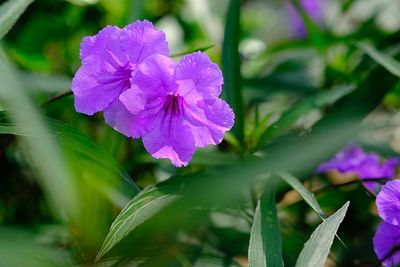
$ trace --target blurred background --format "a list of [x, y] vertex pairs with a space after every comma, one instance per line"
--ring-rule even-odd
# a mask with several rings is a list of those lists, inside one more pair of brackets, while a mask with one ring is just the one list
[[[125, 265], [133, 259], [143, 263], [150, 256], [154, 261], [148, 266], [247, 266], [247, 256], [254, 202], [248, 192], [241, 192], [242, 184], [237, 180], [221, 179], [220, 187], [232, 192], [220, 196], [210, 187], [226, 170], [243, 163], [251, 170], [239, 179], [262, 183], [268, 172], [246, 164], [248, 158], [262, 156], [278, 149], [275, 160], [283, 166], [296, 165], [297, 157], [305, 156], [300, 176], [309, 190], [317, 191], [317, 201], [327, 214], [334, 212], [348, 200], [352, 203], [339, 232], [345, 246], [336, 240], [326, 266], [379, 266], [372, 245], [372, 238], [379, 222], [372, 196], [359, 184], [354, 176], [335, 173], [315, 175], [315, 166], [332, 156], [348, 142], [355, 142], [385, 158], [398, 155], [400, 151], [400, 85], [397, 78], [393, 84], [387, 85], [385, 76], [371, 76], [369, 71], [375, 64], [356, 43], [363, 42], [389, 54], [398, 54], [400, 46], [400, 2], [396, 0], [330, 0], [300, 1], [298, 10], [287, 1], [242, 0], [240, 4], [240, 31], [230, 31], [227, 17], [230, 0], [37, 0], [32, 3], [0, 44], [0, 56], [13, 66], [12, 76], [31, 104], [49, 135], [38, 135], [36, 146], [30, 142], [22, 120], [12, 127], [21, 137], [10, 134], [0, 134], [0, 266], [92, 266], [112, 223], [126, 203], [141, 190], [170, 178], [181, 186], [186, 176], [205, 175], [211, 179], [188, 186], [200, 199], [192, 199], [193, 203], [207, 202], [207, 196], [217, 202], [190, 211], [176, 229], [170, 217], [180, 217], [179, 212], [188, 208], [181, 205], [152, 220], [130, 236], [111, 254], [124, 257], [121, 261], [100, 262], [99, 266]], [[177, 169], [167, 160], [155, 160], [144, 150], [141, 140], [128, 139], [105, 124], [101, 114], [89, 117], [75, 112], [70, 87], [70, 80], [80, 65], [79, 48], [83, 36], [94, 35], [106, 25], [124, 26], [138, 19], [147, 19], [166, 34], [171, 53], [178, 60], [182, 52], [204, 49], [214, 61], [222, 66], [226, 80], [231, 73], [225, 52], [230, 43], [237, 44], [240, 67], [240, 86], [242, 106], [243, 137], [238, 129], [228, 134], [221, 146], [198, 149], [189, 167]], [[278, 190], [278, 213], [281, 226], [283, 255], [286, 266], [294, 266], [299, 253], [320, 219], [290, 187], [281, 186]], [[319, 142], [333, 146], [302, 150], [278, 144], [308, 135], [327, 113], [337, 111], [338, 117], [323, 124]], [[352, 126], [354, 119], [363, 123], [356, 135], [340, 137], [337, 143], [329, 139], [336, 134], [327, 125], [336, 126], [345, 117]], [[16, 96], [13, 104], [0, 102], [0, 108], [33, 123], [34, 119], [18, 115], [18, 111], [27, 111], [24, 98]], [[360, 112], [341, 114], [336, 102], [365, 106]], [[365, 95], [360, 93], [366, 83], [379, 93]], [[354, 91], [359, 95], [359, 102], [339, 102], [342, 98], [354, 99]], [[10, 126], [8, 115], [3, 110], [0, 121]], [[255, 196], [261, 187], [255, 186]]]

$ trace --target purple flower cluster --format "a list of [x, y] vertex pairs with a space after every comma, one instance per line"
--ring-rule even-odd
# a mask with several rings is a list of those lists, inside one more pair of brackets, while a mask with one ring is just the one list
[[82, 63], [73, 80], [72, 85], [76, 111], [89, 115], [102, 111], [106, 122], [116, 130], [129, 137], [136, 138], [141, 138], [146, 149], [155, 158], [169, 158], [176, 167], [186, 166], [191, 159], [196, 147], [202, 147], [212, 144], [219, 144], [222, 140], [225, 132], [232, 128], [234, 121], [234, 115], [228, 104], [219, 98], [222, 89], [223, 77], [218, 65], [214, 64], [205, 53], [197, 52], [184, 56], [179, 63], [174, 62], [169, 56], [168, 44], [164, 33], [158, 30], [148, 21], [137, 21], [121, 29], [114, 26], [107, 26], [96, 35], [83, 38], [80, 55]]
[[382, 188], [381, 192], [377, 195], [376, 203], [379, 215], [383, 220], [383, 221], [378, 228], [373, 239], [374, 249], [376, 254], [381, 261], [383, 266], [387, 267], [400, 266], [400, 180], [393, 180], [385, 184]]
[[378, 179], [382, 178], [387, 179], [392, 179], [395, 175], [396, 168], [399, 164], [399, 160], [396, 158], [390, 158], [383, 162], [377, 154], [364, 152], [362, 148], [354, 144], [350, 144], [337, 154], [336, 154], [334, 158], [328, 161], [323, 163], [318, 167], [317, 172], [320, 173], [332, 170], [336, 170], [342, 173], [352, 173], [358, 176], [363, 181], [363, 185], [370, 191], [374, 193], [379, 191], [381, 183], [378, 180], [373, 182], [373, 179]]

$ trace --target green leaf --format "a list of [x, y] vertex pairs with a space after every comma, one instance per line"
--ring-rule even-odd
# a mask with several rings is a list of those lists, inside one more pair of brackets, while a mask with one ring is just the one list
[[28, 134], [24, 128], [25, 127], [20, 126], [5, 124], [0, 124], [0, 134], [5, 134], [20, 135], [20, 136], [24, 135], [28, 135]]
[[77, 193], [77, 186], [69, 171], [59, 148], [49, 132], [37, 109], [32, 103], [26, 94], [23, 86], [11, 65], [0, 59], [0, 103], [5, 109], [10, 110], [10, 118], [15, 126], [24, 126], [29, 132], [29, 136], [21, 136], [22, 144], [26, 146], [23, 152], [31, 159], [32, 165], [39, 174], [35, 176], [48, 197], [54, 213], [61, 215], [60, 211], [67, 214], [69, 219], [77, 219], [80, 209]]
[[144, 190], [131, 200], [121, 212], [112, 224], [109, 232], [106, 237], [102, 246], [96, 258], [98, 260], [108, 252], [124, 238], [133, 231], [141, 224], [153, 216], [159, 211], [178, 198], [176, 193], [180, 188], [172, 185], [170, 186], [163, 186], [161, 191], [158, 186], [150, 186]]
[[313, 193], [303, 186], [303, 184], [295, 177], [289, 173], [285, 172], [281, 172], [280, 175], [292, 188], [298, 192], [298, 193], [306, 202], [317, 214], [323, 221], [326, 217], [324, 213], [318, 203]]
[[21, 15], [26, 9], [33, 1], [34, 0], [9, 0], [1, 5], [0, 8], [0, 39], [1, 39], [6, 35], [16, 22]]
[[139, 192], [138, 188], [124, 168], [106, 151], [100, 147], [89, 137], [77, 129], [72, 127], [65, 123], [52, 119], [46, 119], [53, 133], [57, 135], [59, 138], [61, 145], [67, 149], [71, 149], [82, 154], [101, 165], [107, 168], [115, 173], [125, 181], [125, 186], [128, 186], [130, 189], [130, 197]]
[[46, 75], [37, 73], [19, 72], [18, 75], [26, 90], [31, 93], [41, 92], [50, 93], [61, 93], [71, 89], [71, 80], [65, 76], [57, 75]]
[[0, 227], [0, 266], [19, 266], [42, 267], [63, 267], [70, 266], [70, 260], [65, 252], [59, 247], [53, 247], [43, 242], [43, 236], [21, 228], [11, 227]]
[[318, 93], [312, 96], [308, 97], [301, 101], [291, 109], [282, 114], [279, 120], [274, 123], [267, 128], [265, 130], [260, 136], [258, 140], [258, 143], [253, 150], [257, 150], [260, 146], [264, 145], [267, 141], [273, 138], [278, 136], [286, 131], [290, 127], [302, 116], [310, 112], [311, 111], [333, 103], [339, 99], [345, 96], [354, 91], [355, 88], [346, 86], [348, 87], [341, 87]]
[[81, 6], [92, 5], [96, 4], [100, 1], [98, 0], [66, 0], [69, 2], [73, 4]]
[[222, 56], [222, 69], [224, 77], [224, 86], [223, 93], [227, 102], [232, 108], [235, 114], [235, 124], [232, 131], [241, 144], [244, 138], [244, 113], [242, 92], [241, 85], [240, 61], [239, 50], [238, 52], [240, 33], [240, 0], [231, 0], [228, 11], [225, 27]]
[[187, 54], [193, 53], [199, 51], [203, 52], [208, 50], [214, 47], [214, 45], [210, 45], [206, 46], [197, 48], [193, 48], [189, 49], [187, 51], [176, 53], [169, 56], [171, 57], [178, 57], [183, 56]]
[[[66, 150], [75, 152], [88, 158], [92, 161], [109, 170], [123, 179], [124, 183], [121, 187], [122, 191], [124, 191], [126, 196], [130, 198], [140, 191], [124, 168], [119, 164], [115, 160], [110, 154], [100, 147], [89, 137], [80, 131], [63, 122], [48, 118], [44, 118], [52, 133], [60, 143], [61, 146]], [[4, 112], [0, 112], [0, 134], [11, 134], [29, 137], [32, 133], [32, 129], [16, 124], [1, 122], [8, 119], [8, 115]]]
[[391, 56], [385, 53], [378, 51], [377, 49], [370, 45], [366, 43], [358, 42], [360, 43], [357, 43], [358, 47], [360, 48], [379, 64], [388, 70], [389, 72], [398, 77], [400, 77], [400, 62], [396, 60]]
[[298, 258], [296, 263], [296, 267], [322, 267], [324, 266], [337, 231], [345, 216], [349, 205], [349, 201], [335, 213], [322, 222], [312, 234], [309, 240], [305, 244]]
[[279, 222], [275, 201], [276, 193], [275, 194], [276, 186], [276, 182], [270, 179], [271, 183], [267, 184], [264, 192], [260, 200], [259, 200], [256, 208], [251, 231], [248, 256], [249, 260], [249, 267], [264, 267], [271, 266], [276, 267], [283, 266], [282, 251], [282, 245]]

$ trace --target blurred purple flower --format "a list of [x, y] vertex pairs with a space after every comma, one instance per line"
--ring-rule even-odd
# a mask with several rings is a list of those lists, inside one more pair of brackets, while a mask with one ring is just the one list
[[[295, 37], [299, 37], [301, 38], [307, 36], [306, 28], [302, 18], [294, 6], [291, 2], [291, 0], [286, 0], [286, 7], [288, 14], [289, 18], [289, 22], [291, 30]], [[324, 0], [299, 0], [300, 4], [304, 10], [316, 24], [321, 25], [323, 24], [323, 18], [324, 20], [323, 12]]]
[[82, 65], [77, 72], [72, 82], [72, 90], [74, 95], [75, 107], [76, 111], [89, 115], [109, 109], [113, 105], [118, 105], [120, 94], [131, 87], [132, 83], [132, 74], [143, 61], [148, 57], [154, 54], [168, 55], [169, 53], [167, 41], [164, 33], [158, 30], [148, 21], [138, 21], [129, 25], [122, 29], [114, 26], [108, 26], [101, 30], [97, 35], [84, 38], [81, 44], [80, 56], [82, 61]]
[[373, 243], [375, 252], [378, 258], [382, 261], [382, 265], [386, 267], [392, 267], [400, 265], [400, 227], [391, 224], [384, 221], [379, 225], [377, 230], [373, 239]]
[[396, 158], [389, 158], [383, 164], [379, 156], [373, 153], [367, 153], [362, 150], [362, 148], [354, 144], [350, 144], [337, 154], [336, 154], [334, 158], [328, 161], [323, 163], [318, 167], [317, 172], [320, 173], [332, 170], [336, 170], [342, 173], [353, 173], [355, 174], [364, 181], [364, 185], [370, 192], [377, 192], [380, 186], [380, 182], [370, 181], [371, 178], [381, 178], [392, 179], [395, 175], [396, 168], [399, 164], [399, 160]]
[[222, 73], [217, 65], [212, 63], [205, 53], [197, 52], [184, 56], [178, 64], [168, 57], [161, 55], [154, 55], [145, 60], [138, 68], [132, 79], [136, 84], [121, 94], [119, 98], [120, 102], [104, 112], [106, 121], [118, 131], [130, 137], [143, 137], [143, 143], [146, 149], [154, 158], [169, 158], [176, 167], [187, 165], [191, 159], [196, 147], [203, 147], [210, 144], [217, 144], [221, 142], [225, 133], [233, 126], [234, 115], [227, 103], [218, 98], [221, 92], [223, 81]]
[[380, 192], [377, 196], [376, 201], [378, 212], [381, 218], [388, 223], [398, 226], [400, 225], [400, 180], [394, 180], [386, 183], [382, 188]]

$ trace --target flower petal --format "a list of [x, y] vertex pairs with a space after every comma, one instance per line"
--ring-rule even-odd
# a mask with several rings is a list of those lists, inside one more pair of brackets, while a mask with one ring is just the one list
[[148, 101], [156, 97], [165, 96], [169, 93], [174, 91], [176, 86], [172, 79], [173, 77], [174, 68], [176, 64], [173, 60], [168, 57], [161, 55], [152, 55], [142, 63], [137, 70], [133, 78], [136, 84]]
[[186, 166], [191, 159], [195, 149], [195, 143], [194, 138], [190, 129], [187, 125], [184, 124], [182, 118], [179, 116], [175, 116], [172, 114], [161, 114], [157, 122], [157, 126], [143, 137], [143, 143], [147, 151], [155, 158], [167, 158], [171, 160], [172, 164], [177, 167]]
[[122, 30], [117, 27], [108, 26], [101, 31], [95, 36], [85, 38], [81, 45], [82, 66], [78, 70], [73, 79], [71, 88], [74, 94], [75, 107], [77, 111], [88, 115], [92, 115], [97, 112], [104, 110], [112, 102], [125, 90], [130, 88], [131, 68], [128, 62], [128, 58], [124, 54], [121, 49], [119, 40]]
[[[130, 75], [130, 70], [115, 71], [99, 65], [95, 66], [91, 64], [85, 64], [80, 67], [72, 81], [72, 86], [71, 86], [74, 96], [75, 107], [76, 111], [89, 115], [93, 115], [95, 113], [103, 110], [121, 94], [122, 92], [130, 87], [129, 80]], [[101, 77], [96, 73], [104, 73]]]
[[120, 39], [125, 31], [115, 26], [107, 26], [96, 34], [98, 35], [85, 37], [81, 43], [80, 50], [80, 55], [84, 64], [86, 59], [90, 56], [96, 56], [96, 59], [104, 61], [108, 63], [112, 66], [117, 69], [126, 65], [128, 61], [128, 58], [122, 48]]
[[366, 178], [393, 178], [395, 174], [395, 170], [398, 164], [399, 164], [399, 160], [395, 158], [391, 158], [382, 163], [380, 156], [376, 154], [372, 153], [367, 153], [363, 151], [361, 147], [351, 144], [335, 155], [333, 159], [323, 163], [319, 166], [317, 172], [323, 172], [333, 170], [337, 170], [342, 173], [351, 172], [358, 175], [361, 179]]
[[169, 55], [168, 42], [167, 44], [165, 33], [156, 29], [151, 22], [146, 20], [142, 21], [136, 21], [136, 22], [126, 26], [124, 29], [124, 33], [121, 38], [123, 48], [129, 57], [132, 64], [137, 64], [142, 62], [148, 57], [154, 54], [159, 54], [167, 56]]
[[400, 265], [400, 227], [392, 225], [386, 222], [382, 222], [379, 226], [377, 230], [373, 239], [373, 243], [375, 252], [378, 258], [382, 261], [382, 265], [386, 267], [392, 267]]
[[365, 153], [362, 148], [354, 144], [350, 144], [342, 150], [336, 154], [334, 158], [328, 161], [321, 164], [318, 168], [317, 172], [323, 172], [337, 169], [339, 171], [342, 173], [349, 172], [349, 171], [353, 172], [355, 167], [356, 167], [363, 161], [365, 157]]
[[395, 225], [400, 225], [400, 180], [394, 180], [388, 182], [383, 186], [380, 192], [377, 196], [376, 201], [378, 212], [381, 218], [388, 223]]
[[146, 98], [142, 90], [139, 89], [136, 85], [132, 85], [132, 87], [124, 92], [119, 96], [119, 100], [123, 103], [126, 109], [133, 114], [136, 114], [143, 110], [144, 110], [146, 103]]
[[194, 103], [199, 100], [204, 99], [213, 99], [219, 96], [221, 92], [223, 81], [223, 76], [217, 64], [212, 63], [207, 54], [200, 52], [196, 52], [191, 54], [190, 54], [183, 57], [175, 69], [175, 80], [178, 85], [178, 94], [185, 98], [185, 101]]
[[[108, 108], [104, 110], [104, 116], [106, 123], [119, 132], [123, 134], [128, 137], [137, 138], [141, 137], [153, 128], [155, 127], [155, 122], [159, 114], [162, 107], [162, 100], [158, 99], [153, 102], [151, 107], [147, 107], [140, 111], [134, 114], [127, 109], [124, 103], [120, 100], [115, 100]], [[124, 94], [130, 91], [129, 88]]]
[[226, 131], [229, 131], [232, 127], [234, 123], [234, 114], [232, 110], [225, 101], [217, 98], [212, 101], [198, 101], [197, 104], [186, 104], [184, 114], [190, 128], [195, 139], [196, 146], [203, 147], [212, 144], [219, 144], [222, 140]]

